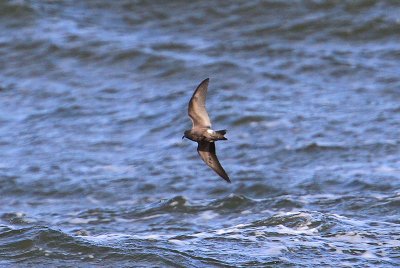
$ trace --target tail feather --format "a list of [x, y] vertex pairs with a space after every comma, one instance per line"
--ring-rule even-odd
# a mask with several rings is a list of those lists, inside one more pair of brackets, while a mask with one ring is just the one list
[[219, 135], [218, 139], [223, 140], [227, 140], [227, 139], [224, 135], [226, 134], [227, 130], [219, 130], [215, 132], [218, 134], [218, 137]]
[[218, 134], [225, 135], [227, 131], [228, 130], [220, 130], [216, 131]]

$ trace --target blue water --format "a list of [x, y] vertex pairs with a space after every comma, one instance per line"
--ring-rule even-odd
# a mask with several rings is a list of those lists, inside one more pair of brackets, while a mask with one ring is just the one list
[[[0, 266], [35, 267], [399, 267], [400, 261], [400, 1], [254, 1], [243, 3], [229, 1], [221, 3], [206, 1], [64, 1], [0, 1]], [[210, 81], [207, 105], [214, 129], [228, 129], [228, 141], [217, 142], [217, 154], [233, 183], [227, 184], [198, 158], [195, 142], [181, 139], [184, 130], [192, 126], [187, 114], [187, 104], [196, 86], [208, 76]]]

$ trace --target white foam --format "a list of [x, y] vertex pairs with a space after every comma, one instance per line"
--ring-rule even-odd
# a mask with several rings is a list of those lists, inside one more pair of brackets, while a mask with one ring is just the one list
[[246, 240], [252, 240], [250, 239], [249, 239], [240, 234], [231, 234], [233, 235], [229, 235], [225, 236], [225, 238], [236, 239], [241, 241]]
[[157, 234], [139, 235], [130, 235], [118, 233], [109, 233], [111, 234], [107, 234], [92, 236], [79, 236], [82, 238], [86, 240], [96, 241], [101, 242], [110, 241], [114, 241], [114, 240], [118, 241], [122, 239], [131, 239], [150, 240], [154, 241], [157, 240], [168, 239], [174, 236], [172, 235]]
[[190, 242], [175, 239], [169, 239], [168, 242], [182, 246], [190, 244], [188, 243]]
[[199, 233], [192, 234], [191, 236], [193, 236], [197, 238], [204, 238], [212, 236], [208, 233], [203, 232], [199, 232]]
[[281, 255], [283, 251], [288, 251], [287, 247], [283, 245], [279, 245], [275, 246], [271, 246], [267, 248], [265, 248], [263, 253], [267, 256], [274, 256]]
[[115, 221], [118, 222], [126, 223], [135, 221], [135, 219], [128, 219], [117, 217], [116, 216]]
[[242, 214], [249, 214], [253, 213], [249, 210], [245, 210], [240, 213]]
[[163, 214], [154, 214], [156, 215], [152, 215], [139, 218], [142, 220], [146, 220], [156, 218], [163, 216]]
[[134, 238], [145, 240], [159, 240], [164, 237], [165, 237], [164, 235], [156, 234], [151, 234], [149, 235], [133, 235]]
[[91, 222], [97, 221], [99, 219], [95, 218], [74, 218], [69, 220], [69, 223], [74, 224], [87, 224]]
[[365, 252], [360, 256], [367, 259], [376, 259], [381, 258], [377, 256], [370, 251], [367, 251]]
[[237, 225], [232, 227], [220, 229], [216, 230], [215, 233], [219, 235], [229, 233], [238, 232], [242, 231], [238, 228], [242, 228], [248, 226], [248, 224], [239, 224]]
[[220, 235], [233, 232], [235, 231], [239, 231], [238, 230], [226, 229], [218, 229], [220, 230], [216, 230], [215, 233], [219, 235]]
[[208, 210], [203, 212], [198, 215], [202, 218], [200, 219], [206, 220], [210, 220], [215, 218], [220, 215], [219, 214], [214, 212], [215, 211]]
[[400, 169], [398, 168], [391, 167], [389, 166], [384, 165], [380, 166], [376, 168], [375, 169], [376, 172], [390, 174], [398, 174], [400, 173]]
[[118, 233], [109, 233], [111, 234], [106, 234], [90, 236], [78, 236], [86, 240], [102, 242], [100, 241], [103, 241], [118, 240], [122, 238], [126, 239], [132, 237], [129, 235]]
[[283, 225], [278, 225], [274, 228], [272, 228], [274, 232], [282, 234], [297, 235], [301, 234], [308, 235], [313, 235], [316, 233], [318, 233], [318, 229], [316, 228], [310, 228], [307, 226], [302, 226], [295, 229], [293, 228], [287, 227]]

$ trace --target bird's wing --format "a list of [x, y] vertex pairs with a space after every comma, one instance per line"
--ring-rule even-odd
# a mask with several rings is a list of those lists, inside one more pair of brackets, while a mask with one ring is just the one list
[[214, 142], [210, 142], [202, 141], [203, 142], [198, 142], [198, 146], [197, 150], [200, 156], [205, 163], [210, 167], [220, 176], [229, 183], [231, 182], [228, 176], [223, 168], [220, 163], [216, 155], [215, 147], [215, 143]]
[[204, 128], [211, 128], [211, 122], [206, 109], [205, 105], [207, 93], [209, 77], [201, 82], [194, 92], [192, 97], [189, 102], [188, 109], [188, 114], [191, 119], [193, 124], [193, 128], [197, 127]]

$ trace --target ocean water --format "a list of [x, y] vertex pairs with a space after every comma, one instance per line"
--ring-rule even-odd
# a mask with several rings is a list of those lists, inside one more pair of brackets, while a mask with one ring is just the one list
[[[3, 1], [0, 7], [0, 266], [13, 267], [400, 267], [400, 1], [357, 1], [168, 1]], [[227, 184], [205, 165], [197, 155], [195, 142], [181, 139], [184, 130], [192, 127], [187, 112], [187, 103], [197, 85], [208, 76], [210, 81], [207, 105], [214, 129], [228, 129], [228, 141], [217, 142], [217, 153], [233, 184]]]

